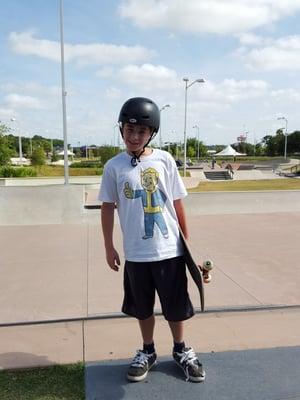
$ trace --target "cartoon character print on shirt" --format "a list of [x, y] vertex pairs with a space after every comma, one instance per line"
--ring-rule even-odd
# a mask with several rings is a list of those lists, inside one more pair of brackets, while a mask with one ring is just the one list
[[124, 194], [127, 199], [132, 199], [141, 198], [143, 206], [144, 214], [145, 236], [144, 234], [143, 239], [148, 239], [153, 237], [154, 231], [154, 224], [156, 223], [164, 238], [168, 239], [168, 230], [162, 213], [166, 199], [166, 195], [157, 187], [159, 174], [154, 168], [147, 168], [146, 170], [141, 172], [141, 182], [143, 189], [133, 190], [130, 186], [128, 182], [125, 183], [124, 188]]

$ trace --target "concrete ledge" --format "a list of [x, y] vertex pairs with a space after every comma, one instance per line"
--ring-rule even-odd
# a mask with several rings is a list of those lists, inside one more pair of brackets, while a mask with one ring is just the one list
[[55, 185], [51, 186], [14, 187], [10, 186], [6, 186], [1, 189], [0, 198], [0, 225], [21, 225], [54, 224], [81, 223], [81, 219], [83, 214], [84, 196], [84, 187], [71, 185], [70, 186]]
[[[293, 191], [266, 191], [232, 192], [210, 192], [190, 193], [184, 200], [187, 215], [210, 215], [262, 213], [287, 212], [300, 211], [300, 191], [295, 190]], [[98, 189], [86, 189], [86, 200], [85, 207], [88, 209], [100, 209], [101, 202], [97, 199]], [[190, 184], [197, 186], [198, 180], [193, 178], [184, 178], [191, 179]]]
[[186, 208], [187, 215], [214, 215], [237, 214], [254, 214], [283, 212], [283, 213], [300, 211], [300, 191], [260, 191], [238, 192], [213, 192], [189, 193], [188, 197], [184, 200]]
[[[71, 363], [79, 361], [90, 362], [131, 358], [134, 352], [141, 344], [140, 334], [136, 320], [129, 318], [122, 319], [75, 322], [4, 328], [0, 328], [0, 369], [10, 369], [43, 366], [60, 363]], [[198, 314], [186, 323], [186, 342], [194, 347], [197, 352], [207, 353], [233, 350], [260, 349], [282, 347], [299, 346], [300, 328], [300, 309], [282, 310], [224, 313], [206, 314]], [[157, 350], [160, 356], [169, 355], [172, 347], [172, 341], [167, 322], [161, 317], [156, 317], [155, 339]]]
[[[186, 323], [185, 341], [197, 351], [205, 353], [234, 350], [257, 349], [270, 348], [284, 346], [298, 346], [300, 334], [300, 309], [284, 311], [257, 311], [249, 313], [232, 313], [198, 314]], [[91, 361], [130, 358], [134, 352], [141, 344], [141, 340], [137, 322], [133, 319], [108, 320], [85, 322], [85, 361]], [[172, 340], [168, 325], [163, 317], [156, 317], [155, 340], [157, 351], [160, 355], [170, 355], [172, 344]], [[101, 348], [98, 343], [106, 343]]]

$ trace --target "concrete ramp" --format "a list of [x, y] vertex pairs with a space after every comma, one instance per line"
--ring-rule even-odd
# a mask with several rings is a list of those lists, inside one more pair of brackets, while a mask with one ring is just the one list
[[83, 215], [85, 196], [84, 186], [68, 185], [70, 186], [56, 185], [51, 186], [44, 186], [18, 187], [8, 186], [0, 188], [0, 225], [42, 225], [55, 224], [82, 223], [81, 219]]

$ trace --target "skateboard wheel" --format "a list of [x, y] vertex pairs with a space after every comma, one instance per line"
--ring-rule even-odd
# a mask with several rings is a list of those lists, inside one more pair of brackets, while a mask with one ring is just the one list
[[207, 260], [203, 262], [203, 269], [209, 271], [212, 269], [213, 269], [213, 262], [211, 260]]
[[209, 273], [205, 275], [203, 275], [203, 279], [204, 283], [209, 283], [210, 282], [212, 278], [210, 274]]

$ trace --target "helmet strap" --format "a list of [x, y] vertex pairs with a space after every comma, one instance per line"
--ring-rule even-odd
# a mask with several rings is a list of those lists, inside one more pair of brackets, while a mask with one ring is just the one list
[[132, 152], [133, 156], [131, 159], [131, 165], [134, 167], [138, 166], [137, 165], [139, 161], [140, 163], [140, 157], [145, 151], [145, 147], [147, 146], [145, 146], [142, 151], [138, 154], [137, 153], [133, 153]]

